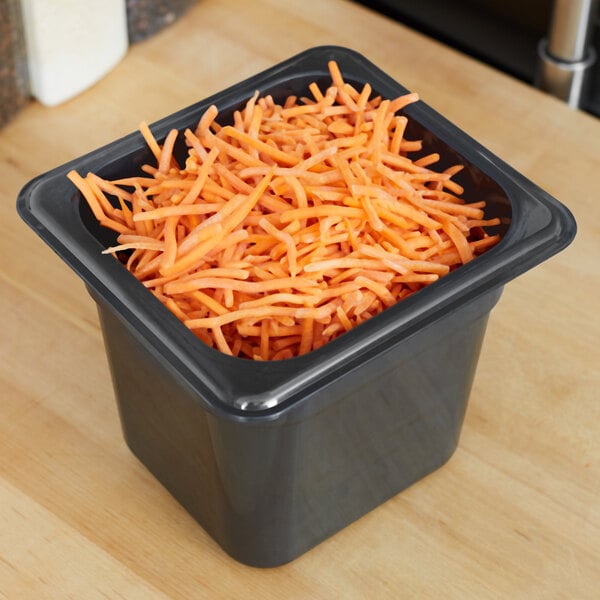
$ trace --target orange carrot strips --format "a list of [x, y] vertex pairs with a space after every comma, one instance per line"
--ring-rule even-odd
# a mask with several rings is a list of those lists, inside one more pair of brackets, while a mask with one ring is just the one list
[[[485, 214], [485, 199], [465, 202], [462, 187], [454, 178], [463, 165], [435, 170], [434, 166], [444, 158], [434, 151], [412, 156], [423, 148], [422, 140], [405, 139], [409, 118], [400, 112], [419, 97], [412, 93], [388, 99], [375, 95], [368, 82], [361, 86], [345, 81], [337, 63], [328, 63], [331, 85], [323, 88], [312, 82], [306, 96], [289, 96], [281, 102], [255, 92], [228, 124], [218, 123], [218, 107], [210, 105], [194, 127], [170, 131], [160, 143], [145, 122], [139, 127], [152, 159], [136, 174], [109, 181], [91, 173], [83, 177], [72, 170], [67, 176], [79, 190], [99, 224], [115, 231], [116, 243], [103, 252], [117, 257], [151, 292], [204, 343], [228, 355], [259, 360], [282, 360], [311, 352], [488, 250], [501, 238], [485, 231], [501, 222]], [[178, 138], [188, 146], [188, 156], [181, 166], [173, 156]]]

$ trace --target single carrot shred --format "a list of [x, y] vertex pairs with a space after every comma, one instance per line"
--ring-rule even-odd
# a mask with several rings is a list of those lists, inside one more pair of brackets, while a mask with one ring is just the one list
[[[411, 159], [411, 153], [421, 150], [423, 141], [405, 139], [408, 117], [396, 113], [419, 99], [413, 92], [390, 100], [374, 96], [368, 82], [359, 89], [345, 81], [336, 62], [328, 62], [332, 85], [325, 89], [312, 82], [308, 89], [310, 97], [289, 96], [279, 105], [272, 96], [260, 96], [257, 91], [233, 117], [233, 124], [218, 124], [218, 107], [209, 106], [194, 129], [171, 130], [160, 144], [145, 122], [139, 127], [156, 164], [142, 165], [142, 174], [109, 181], [90, 173], [84, 177], [72, 170], [67, 176], [80, 191], [98, 222], [118, 233], [117, 244], [104, 251], [115, 256], [204, 343], [230, 355], [259, 360], [281, 360], [311, 352], [493, 247], [501, 237], [484, 231], [501, 223], [484, 215], [485, 201], [465, 203], [462, 186], [452, 179], [462, 164], [437, 171], [431, 167], [442, 159], [436, 152]], [[179, 165], [173, 154], [180, 135], [189, 148], [185, 164]]]

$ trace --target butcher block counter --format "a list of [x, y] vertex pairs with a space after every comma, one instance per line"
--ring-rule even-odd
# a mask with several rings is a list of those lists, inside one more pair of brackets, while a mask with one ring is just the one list
[[[341, 0], [201, 0], [180, 20], [147, 41], [132, 46], [124, 59], [99, 83], [71, 101], [50, 109], [32, 101], [0, 133], [0, 599], [175, 598], [179, 599], [486, 598], [597, 598], [600, 587], [600, 210], [600, 121], [356, 4]], [[308, 48], [332, 43], [357, 50], [574, 212], [579, 227], [576, 239], [566, 250], [508, 284], [489, 322], [458, 447], [447, 464], [292, 562], [278, 568], [260, 569], [239, 564], [224, 552], [129, 451], [123, 439], [95, 305], [80, 280], [18, 217], [14, 203], [21, 187], [34, 176], [135, 130], [142, 119], [151, 123]]]

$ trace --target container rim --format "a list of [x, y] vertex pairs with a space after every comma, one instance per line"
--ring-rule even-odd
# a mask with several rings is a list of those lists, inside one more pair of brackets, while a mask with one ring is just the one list
[[[371, 360], [392, 344], [398, 343], [460, 306], [496, 289], [560, 251], [572, 241], [576, 232], [576, 220], [567, 208], [449, 121], [421, 100], [405, 109], [406, 114], [441, 139], [497, 183], [507, 195], [512, 208], [512, 222], [501, 242], [477, 258], [341, 336], [306, 355], [280, 361], [256, 361], [228, 356], [199, 342], [193, 334], [112, 257], [100, 253], [102, 247], [83, 225], [78, 212], [79, 194], [65, 177], [70, 168], [86, 172], [125, 158], [144, 143], [140, 134], [135, 132], [36, 177], [23, 187], [17, 199], [17, 210], [22, 219], [80, 276], [96, 300], [111, 307], [132, 330], [210, 410], [237, 418], [250, 419], [256, 416], [275, 418], [300, 399], [367, 360]], [[409, 91], [359, 53], [341, 46], [319, 46], [300, 53], [219, 93], [155, 122], [150, 126], [158, 140], [164, 137], [171, 128], [181, 128], [186, 122], [196, 120], [210, 104], [230, 106], [248, 98], [256, 90], [267, 90], [299, 75], [314, 77], [327, 75], [327, 61], [336, 59], [345, 77], [367, 81], [382, 94], [399, 95]]]

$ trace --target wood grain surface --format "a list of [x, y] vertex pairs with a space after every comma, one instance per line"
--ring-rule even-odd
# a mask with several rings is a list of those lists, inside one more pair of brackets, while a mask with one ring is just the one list
[[[353, 3], [341, 0], [201, 0], [184, 18], [151, 39], [132, 47], [123, 62], [91, 89], [55, 109], [32, 103], [0, 132], [0, 598], [10, 599], [379, 598], [597, 599], [600, 587], [600, 407], [599, 343], [600, 250], [600, 121]], [[267, 571], [243, 566], [229, 558], [129, 452], [123, 440], [95, 308], [79, 279], [18, 219], [14, 203], [21, 186], [34, 176], [136, 129], [140, 120], [154, 121], [309, 47], [333, 42], [359, 51], [571, 209], [580, 224], [576, 241], [565, 251], [506, 286], [500, 302], [492, 312], [459, 446], [451, 461], [437, 471], [288, 565]]]

